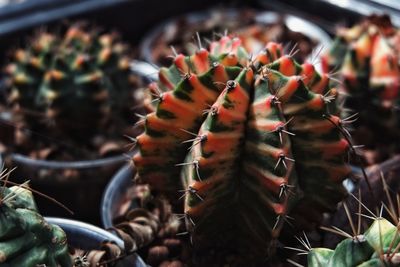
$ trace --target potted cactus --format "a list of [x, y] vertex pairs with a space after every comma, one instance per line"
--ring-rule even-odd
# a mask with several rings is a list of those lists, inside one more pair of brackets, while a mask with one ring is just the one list
[[196, 12], [179, 16], [162, 23], [145, 36], [141, 44], [140, 54], [147, 61], [160, 66], [169, 66], [172, 62], [172, 57], [174, 50], [178, 53], [191, 54], [198, 48], [200, 40], [197, 40], [196, 33], [209, 42], [218, 37], [218, 33], [227, 32], [240, 38], [248, 52], [255, 54], [262, 50], [265, 43], [272, 41], [281, 42], [287, 44], [287, 50], [291, 50], [295, 45], [299, 51], [294, 57], [299, 61], [303, 61], [310, 56], [312, 50], [318, 47], [328, 47], [331, 38], [322, 30], [317, 26], [296, 16], [290, 15], [281, 15], [277, 13], [269, 11], [260, 12], [254, 9], [247, 8], [227, 9], [218, 9], [214, 8], [203, 12]]
[[311, 63], [298, 64], [290, 55], [285, 55], [281, 45], [269, 42], [263, 51], [252, 58], [241, 44], [240, 39], [224, 36], [211, 44], [208, 50], [201, 48], [189, 56], [178, 54], [169, 68], [160, 68], [159, 81], [148, 86], [153, 98], [147, 101], [147, 108], [154, 111], [142, 120], [145, 130], [136, 140], [138, 151], [133, 159], [136, 170], [136, 182], [149, 185], [154, 199], [167, 198], [175, 211], [184, 221], [180, 229], [189, 238], [183, 238], [187, 245], [193, 243], [192, 256], [180, 256], [190, 264], [201, 266], [260, 266], [273, 253], [277, 240], [282, 241], [280, 232], [292, 232], [285, 224], [289, 217], [294, 219], [296, 229], [312, 229], [319, 225], [323, 213], [335, 210], [337, 204], [346, 194], [342, 182], [350, 172], [349, 166], [345, 163], [350, 145], [347, 138], [341, 135], [341, 121], [336, 115], [335, 101], [336, 89], [329, 87], [329, 75], [318, 73]]
[[[28, 182], [7, 188], [6, 184], [15, 184], [9, 180], [10, 171], [4, 170], [0, 174], [2, 184], [0, 188], [1, 212], [0, 210], [1, 239], [0, 244], [1, 250], [0, 265], [5, 266], [14, 266], [35, 267], [40, 266], [57, 267], [112, 266], [131, 266], [144, 267], [143, 261], [134, 254], [127, 255], [124, 250], [124, 245], [121, 239], [104, 230], [88, 224], [59, 218], [45, 218], [40, 215], [33, 197], [32, 191], [43, 197], [49, 198], [41, 193], [28, 187]], [[56, 200], [51, 199], [57, 204], [60, 204]]]
[[357, 113], [359, 118], [353, 117], [353, 138], [358, 145], [365, 145], [363, 154], [366, 162], [372, 164], [381, 162], [398, 152], [399, 122], [398, 114], [399, 86], [399, 66], [398, 62], [399, 52], [398, 40], [400, 35], [397, 28], [393, 26], [388, 16], [384, 15], [380, 16], [374, 15], [366, 18], [360, 23], [350, 28], [339, 28], [336, 39], [327, 53], [323, 56], [322, 60], [325, 71], [336, 69], [342, 83], [339, 87], [343, 97], [343, 117], [349, 117], [350, 113]]
[[[12, 52], [11, 62], [5, 68], [7, 76], [7, 98], [1, 108], [1, 129], [0, 140], [5, 146], [12, 164], [19, 167], [15, 173], [17, 177], [30, 177], [33, 185], [48, 194], [73, 207], [79, 218], [97, 222], [97, 212], [91, 207], [99, 203], [102, 190], [111, 174], [124, 163], [126, 157], [122, 155], [126, 150], [125, 146], [130, 143], [123, 135], [136, 136], [136, 129], [130, 126], [135, 122], [134, 113], [140, 109], [140, 95], [141, 77], [130, 72], [131, 57], [129, 48], [115, 32], [106, 32], [89, 24], [78, 22], [67, 26], [58, 32], [50, 30], [38, 32], [26, 47], [19, 48]], [[48, 215], [62, 215], [58, 213], [51, 213], [51, 207], [43, 212]], [[91, 208], [80, 209], [83, 199]], [[94, 189], [88, 194], [87, 187]], [[69, 194], [73, 190], [75, 195]]]

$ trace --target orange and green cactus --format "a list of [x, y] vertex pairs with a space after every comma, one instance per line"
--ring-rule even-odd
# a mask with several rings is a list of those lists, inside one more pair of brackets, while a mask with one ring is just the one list
[[[91, 134], [99, 132], [99, 127], [104, 126], [106, 122], [110, 120], [111, 114], [126, 115], [134, 103], [132, 93], [132, 77], [130, 73], [129, 64], [130, 59], [127, 45], [122, 43], [117, 33], [104, 33], [97, 28], [81, 23], [76, 23], [67, 27], [64, 33], [58, 34], [50, 31], [40, 32], [34, 36], [28, 46], [14, 51], [11, 61], [6, 68], [10, 90], [8, 98], [16, 113], [24, 116], [29, 127], [37, 130], [54, 125], [51, 129], [77, 135], [81, 140], [83, 134]], [[43, 124], [43, 120], [52, 123]]]
[[341, 183], [350, 170], [345, 161], [349, 144], [340, 134], [340, 119], [329, 112], [336, 91], [328, 87], [330, 77], [316, 72], [311, 64], [298, 65], [290, 56], [284, 56], [281, 45], [269, 43], [263, 52], [251, 60], [240, 45], [240, 40], [226, 37], [210, 45], [210, 51], [200, 48], [194, 56], [176, 55], [174, 63], [169, 69], [161, 69], [159, 82], [150, 86], [157, 93], [155, 111], [144, 118], [145, 132], [137, 138], [138, 152], [133, 158], [137, 171], [137, 180], [150, 184], [154, 192], [165, 194], [176, 204], [180, 193], [185, 199], [184, 216], [195, 247], [200, 251], [206, 248], [218, 248], [242, 255], [266, 255], [273, 241], [279, 237], [279, 233], [288, 215], [307, 221], [318, 221], [321, 213], [333, 210], [346, 193]]
[[[399, 99], [400, 79], [398, 39], [400, 35], [398, 31], [391, 23], [387, 16], [371, 16], [361, 23], [349, 28], [340, 28], [337, 37], [328, 53], [322, 56], [323, 67], [327, 72], [337, 70], [343, 82], [342, 87], [345, 110], [342, 117], [349, 117], [348, 110], [359, 113], [359, 119], [354, 125], [356, 129], [354, 137], [357, 142], [364, 145], [369, 149], [380, 147], [388, 153], [393, 153], [399, 148], [394, 145], [400, 134], [398, 105]], [[365, 134], [368, 129], [369, 134]]]

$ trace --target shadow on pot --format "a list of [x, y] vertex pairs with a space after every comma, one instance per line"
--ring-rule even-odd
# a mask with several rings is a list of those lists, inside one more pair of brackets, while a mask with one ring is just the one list
[[113, 227], [113, 219], [123, 215], [124, 211], [121, 211], [121, 206], [125, 203], [129, 203], [127, 209], [134, 208], [135, 203], [131, 201], [131, 199], [129, 196], [129, 189], [133, 187], [134, 185], [133, 179], [135, 172], [133, 165], [129, 164], [121, 168], [113, 177], [107, 186], [102, 198], [101, 207], [101, 219], [103, 227], [107, 229]]
[[[86, 250], [98, 249], [99, 245], [100, 244], [105, 241], [111, 241], [118, 245], [119, 247], [123, 248], [124, 244], [122, 240], [114, 235], [102, 229], [92, 225], [78, 221], [60, 218], [47, 217], [45, 218], [49, 223], [57, 225], [63, 229], [67, 235], [68, 243], [71, 247]], [[135, 254], [130, 256], [119, 261], [116, 265], [116, 267], [145, 267], [147, 266], [139, 256]]]

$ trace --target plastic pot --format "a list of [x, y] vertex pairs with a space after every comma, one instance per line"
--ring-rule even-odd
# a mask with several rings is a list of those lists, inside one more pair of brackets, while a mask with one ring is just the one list
[[121, 168], [113, 177], [108, 184], [102, 198], [101, 207], [101, 219], [103, 227], [107, 229], [113, 226], [113, 219], [119, 216], [118, 212], [121, 204], [129, 199], [128, 191], [133, 185], [134, 187], [133, 179], [135, 172], [133, 165], [129, 164]]
[[[103, 241], [112, 241], [122, 248], [125, 246], [122, 240], [114, 235], [102, 229], [92, 225], [78, 221], [60, 218], [46, 217], [45, 219], [50, 223], [60, 226], [65, 232], [67, 236], [68, 243], [71, 247], [78, 248], [85, 250], [97, 249]], [[116, 267], [145, 267], [147, 266], [139, 256], [134, 254], [116, 263]]]
[[[36, 160], [20, 154], [10, 154], [11, 163], [8, 165], [17, 167], [11, 177], [18, 182], [28, 179], [31, 187], [53, 198], [62, 203], [72, 210], [74, 214], [70, 214], [53, 203], [41, 197], [37, 197], [37, 204], [42, 214], [46, 216], [67, 217], [98, 224], [100, 220], [98, 213], [98, 206], [100, 202], [103, 190], [115, 171], [126, 162], [126, 155], [120, 155], [102, 159], [83, 161], [68, 162]], [[67, 172], [78, 172], [79, 178], [64, 178]]]
[[[263, 12], [257, 12], [254, 19], [256, 24], [260, 24], [267, 25], [275, 23], [279, 21], [280, 17], [283, 17], [283, 22], [291, 31], [300, 33], [309, 38], [317, 43], [314, 49], [316, 51], [327, 49], [329, 48], [332, 40], [329, 35], [320, 27], [300, 17], [292, 15], [284, 15], [282, 16], [278, 13], [270, 11]], [[153, 56], [152, 52], [158, 40], [158, 38], [167, 34], [170, 29], [182, 22], [186, 23], [190, 25], [194, 25], [212, 18], [213, 12], [216, 9], [211, 9], [207, 11], [191, 13], [173, 18], [162, 23], [149, 32], [143, 39], [140, 46], [140, 54], [143, 59], [148, 62], [155, 65], [160, 65]], [[239, 9], [227, 9], [222, 12], [224, 20], [240, 21], [241, 14]], [[196, 35], [194, 31], [192, 35]]]

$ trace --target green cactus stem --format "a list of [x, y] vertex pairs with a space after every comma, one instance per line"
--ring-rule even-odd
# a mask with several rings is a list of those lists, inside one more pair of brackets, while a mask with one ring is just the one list
[[68, 247], [65, 233], [58, 226], [47, 223], [41, 215], [37, 212], [32, 193], [28, 190], [20, 186], [15, 186], [10, 188], [4, 187], [0, 188], [1, 195], [0, 208], [0, 266], [13, 266], [35, 267], [44, 265], [51, 267], [61, 266], [62, 267], [71, 267], [72, 263], [71, 258], [68, 252]]
[[308, 257], [308, 267], [318, 267], [323, 266], [332, 267], [336, 266], [347, 267], [379, 267], [400, 266], [400, 254], [398, 251], [398, 246], [400, 242], [400, 237], [397, 227], [385, 219], [383, 218], [376, 218], [364, 234], [348, 237], [339, 243], [334, 250], [323, 248], [309, 248]]

